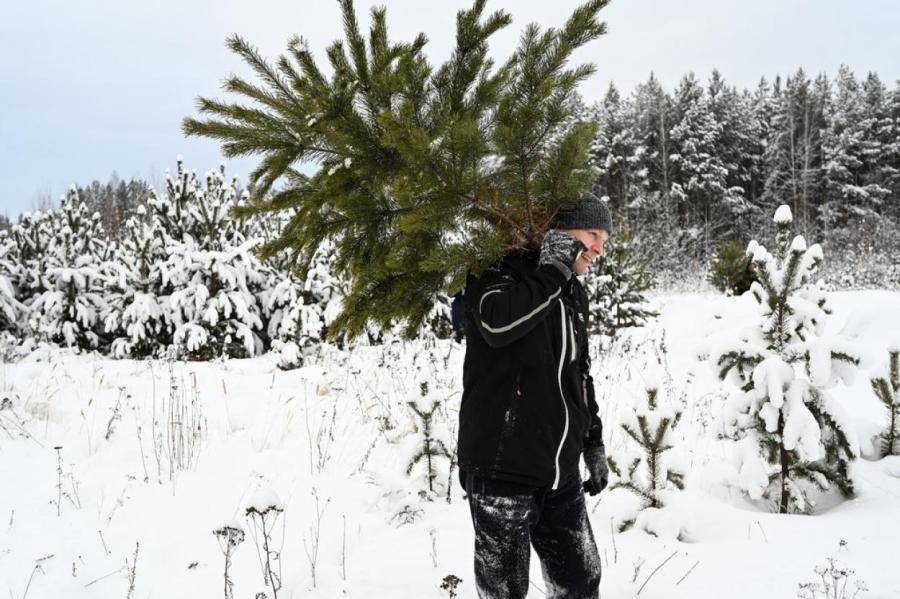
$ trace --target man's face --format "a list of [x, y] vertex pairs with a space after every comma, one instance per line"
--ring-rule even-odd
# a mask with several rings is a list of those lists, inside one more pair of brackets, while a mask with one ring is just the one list
[[576, 275], [580, 276], [586, 273], [593, 261], [599, 257], [604, 255], [604, 246], [609, 237], [608, 231], [601, 229], [568, 229], [563, 231], [579, 240], [587, 247], [587, 251], [583, 252], [576, 261], [574, 267], [574, 271]]

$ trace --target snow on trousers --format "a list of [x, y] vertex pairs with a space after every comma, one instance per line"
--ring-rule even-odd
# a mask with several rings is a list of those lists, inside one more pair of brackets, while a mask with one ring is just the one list
[[526, 596], [529, 585], [530, 546], [533, 546], [541, 562], [547, 597], [554, 599], [598, 599], [601, 574], [601, 562], [587, 514], [581, 482], [577, 478], [556, 490], [482, 478], [468, 471], [465, 475], [465, 486], [475, 533], [475, 574], [478, 596], [482, 599], [520, 599]]

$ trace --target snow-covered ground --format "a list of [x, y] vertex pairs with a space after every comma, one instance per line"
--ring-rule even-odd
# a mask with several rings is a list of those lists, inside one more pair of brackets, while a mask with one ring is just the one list
[[[433, 424], [435, 439], [454, 439], [464, 347], [451, 343], [397, 343], [345, 352], [325, 347], [314, 365], [287, 372], [276, 369], [277, 356], [212, 363], [182, 363], [117, 361], [40, 349], [23, 362], [0, 365], [0, 594], [14, 598], [207, 598], [227, 596], [221, 540], [212, 532], [226, 525], [245, 531], [245, 541], [233, 548], [229, 577], [234, 597], [274, 596], [263, 575], [266, 562], [253, 540], [263, 541], [246, 512], [248, 506], [267, 513], [272, 568], [280, 582], [277, 597], [449, 598], [439, 585], [448, 574], [461, 578], [457, 597], [473, 598], [472, 536], [467, 505], [455, 480], [447, 502], [447, 460], [438, 459], [440, 475], [430, 496], [420, 461], [407, 477], [407, 465], [421, 443], [421, 421], [405, 403], [438, 401]], [[848, 414], [864, 455], [851, 468], [858, 496], [846, 502], [823, 496], [813, 516], [773, 515], [728, 484], [734, 480], [730, 441], [719, 439], [721, 405], [729, 387], [719, 382], [704, 355], [715, 337], [740, 326], [757, 310], [752, 299], [704, 295], [674, 295], [655, 298], [662, 315], [645, 328], [625, 333], [593, 365], [609, 454], [627, 450], [626, 437], [616, 424], [634, 396], [642, 393], [648, 377], [657, 377], [666, 397], [685, 411], [675, 452], [687, 467], [686, 491], [674, 495], [659, 520], [672, 534], [655, 537], [637, 528], [619, 534], [614, 527], [634, 500], [622, 489], [587, 500], [604, 567], [601, 596], [663, 598], [727, 597], [752, 599], [797, 597], [798, 584], [818, 580], [813, 569], [832, 557], [853, 570], [847, 597], [855, 580], [865, 581], [867, 598], [900, 597], [900, 580], [892, 547], [900, 536], [900, 458], [875, 460], [870, 439], [886, 424], [886, 414], [870, 390], [869, 376], [884, 369], [888, 348], [900, 345], [900, 293], [871, 291], [832, 293], [829, 331], [844, 331], [866, 353], [856, 382], [833, 390]], [[539, 564], [532, 559], [533, 597], [544, 596]]]

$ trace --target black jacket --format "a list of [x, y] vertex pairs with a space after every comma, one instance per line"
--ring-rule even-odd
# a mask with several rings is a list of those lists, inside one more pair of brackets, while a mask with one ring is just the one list
[[578, 467], [582, 447], [602, 445], [602, 425], [598, 413], [587, 347], [588, 299], [575, 275], [568, 279], [554, 265], [538, 265], [538, 251], [514, 251], [476, 277], [470, 274], [466, 287], [466, 349], [458, 445], [459, 468], [480, 476], [538, 486], [557, 487], [579, 476]]

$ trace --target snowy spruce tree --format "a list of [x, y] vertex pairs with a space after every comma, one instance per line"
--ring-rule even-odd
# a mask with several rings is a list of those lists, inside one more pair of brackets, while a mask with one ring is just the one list
[[[457, 44], [447, 62], [433, 67], [424, 53], [425, 35], [400, 43], [388, 39], [385, 9], [372, 9], [369, 36], [360, 31], [352, 0], [340, 0], [345, 35], [328, 48], [329, 70], [319, 68], [308, 45], [298, 36], [289, 43], [288, 52], [271, 65], [246, 41], [235, 35], [227, 43], [257, 73], [258, 84], [232, 75], [224, 87], [253, 105], [199, 99], [201, 117], [184, 120], [184, 133], [219, 139], [227, 156], [262, 155], [259, 167], [251, 174], [252, 202], [242, 214], [295, 211], [280, 237], [261, 248], [265, 258], [291, 247], [301, 267], [301, 279], [320, 245], [327, 239], [335, 243], [335, 263], [350, 286], [339, 315], [328, 327], [329, 336], [360, 335], [370, 323], [387, 330], [400, 321], [408, 337], [416, 334], [440, 292], [451, 295], [461, 288], [469, 270], [478, 271], [513, 247], [538, 246], [556, 211], [578, 198], [594, 177], [587, 165], [588, 148], [597, 126], [592, 122], [578, 122], [559, 135], [554, 135], [572, 116], [577, 85], [595, 71], [591, 64], [569, 67], [573, 52], [606, 32], [597, 15], [609, 0], [587, 0], [561, 27], [543, 31], [535, 23], [526, 27], [514, 55], [497, 66], [489, 56], [489, 38], [512, 21], [504, 11], [485, 14], [485, 0], [475, 0], [471, 8], [457, 12]], [[309, 178], [296, 169], [304, 162], [316, 162], [321, 168]]]
[[738, 441], [739, 483], [753, 499], [768, 498], [779, 513], [807, 513], [815, 506], [809, 490], [826, 491], [835, 485], [844, 496], [853, 496], [853, 485], [848, 469], [858, 450], [854, 439], [850, 438], [840, 406], [827, 390], [838, 381], [851, 379], [858, 361], [846, 341], [839, 337], [821, 337], [828, 311], [821, 283], [812, 279], [824, 257], [818, 244], [808, 247], [802, 235], [791, 239], [792, 219], [790, 208], [783, 204], [775, 213], [776, 251], [773, 255], [753, 240], [747, 250], [756, 266], [757, 280], [749, 289], [759, 306], [760, 315], [757, 326], [746, 329], [737, 340], [712, 354], [721, 378], [731, 381], [738, 389], [727, 404], [724, 416], [727, 433]]
[[874, 378], [870, 381], [874, 393], [885, 407], [888, 415], [888, 426], [879, 436], [881, 453], [882, 457], [893, 455], [900, 455], [900, 352], [895, 350], [889, 352], [889, 358], [888, 375]]
[[429, 493], [436, 493], [435, 480], [439, 478], [444, 481], [447, 477], [442, 475], [443, 469], [440, 464], [443, 460], [450, 462], [452, 458], [445, 442], [435, 432], [435, 426], [436, 417], [439, 413], [440, 401], [430, 389], [428, 381], [421, 381], [419, 387], [419, 396], [406, 403], [417, 419], [416, 427], [417, 431], [416, 449], [409, 459], [406, 471], [407, 476], [412, 475], [415, 468], [421, 471]]
[[89, 216], [86, 205], [79, 198], [77, 189], [73, 186], [62, 200], [59, 211], [50, 217], [52, 232], [44, 254], [35, 257], [35, 262], [44, 262], [40, 266], [34, 265], [36, 272], [27, 274], [28, 279], [35, 275], [39, 291], [29, 306], [29, 329], [36, 338], [68, 347], [83, 349], [97, 349], [101, 341], [101, 316], [106, 310], [102, 271], [108, 249], [98, 213]]
[[166, 244], [167, 240], [160, 222], [141, 204], [132, 216], [127, 219], [120, 234], [121, 240], [115, 260], [109, 264], [107, 271], [107, 296], [108, 304], [104, 319], [105, 332], [112, 336], [110, 354], [118, 358], [138, 358], [161, 355], [171, 342], [174, 323], [168, 306], [169, 296], [163, 283], [163, 265], [168, 257]]
[[258, 258], [251, 252], [258, 240], [244, 238], [242, 221], [233, 218], [228, 212], [238, 203], [239, 195], [236, 180], [226, 180], [224, 165], [200, 179], [195, 172], [188, 172], [179, 158], [175, 175], [167, 173], [166, 195], [151, 198], [149, 203], [153, 214], [161, 223], [165, 233], [167, 258], [162, 266], [161, 283], [171, 291], [168, 303], [169, 317], [174, 324], [172, 342], [186, 358], [198, 360], [208, 360], [219, 356], [244, 357], [255, 355], [262, 349], [262, 342], [257, 333], [263, 327], [255, 290], [264, 280]]
[[9, 254], [10, 258], [8, 275], [16, 293], [17, 300], [29, 310], [35, 298], [48, 288], [49, 283], [47, 277], [48, 262], [46, 258], [49, 254], [51, 242], [55, 239], [55, 229], [58, 222], [51, 212], [24, 212], [10, 229], [10, 239], [13, 244]]
[[25, 306], [18, 301], [15, 285], [15, 273], [19, 270], [18, 259], [15, 250], [15, 244], [6, 230], [0, 230], [0, 334], [19, 335], [19, 316], [25, 313]]
[[622, 98], [615, 85], [611, 83], [602, 101], [595, 109], [594, 117], [599, 125], [597, 133], [591, 143], [590, 156], [591, 163], [598, 173], [594, 191], [608, 202], [613, 213], [619, 213], [627, 207], [632, 198], [633, 179], [639, 178], [641, 173], [632, 173], [636, 159], [636, 142], [634, 138], [634, 127], [629, 121], [632, 111], [628, 102]]
[[650, 258], [638, 256], [634, 250], [634, 230], [624, 229], [617, 233], [606, 254], [598, 260], [598, 265], [587, 274], [585, 281], [585, 285], [589, 300], [590, 321], [593, 333], [614, 336], [620, 329], [643, 326], [647, 319], [659, 315], [648, 307], [645, 293], [653, 287], [654, 276], [649, 266]]
[[[640, 498], [642, 511], [652, 507], [654, 511], [664, 507], [666, 494], [672, 491], [684, 489], [684, 473], [670, 453], [676, 442], [676, 430], [683, 413], [660, 399], [658, 384], [649, 384], [646, 389], [646, 396], [637, 398], [629, 414], [620, 426], [628, 436], [637, 446], [637, 450], [625, 452], [618, 460], [613, 456], [607, 460], [616, 480], [611, 486], [610, 491], [618, 488], [626, 489]], [[636, 519], [627, 519], [620, 526], [621, 532], [635, 525]], [[651, 530], [656, 526], [648, 520], [647, 524]]]
[[729, 187], [728, 176], [729, 172], [717, 150], [723, 135], [723, 125], [718, 122], [710, 105], [710, 99], [691, 73], [683, 78], [675, 94], [675, 107], [676, 121], [672, 127], [671, 134], [675, 152], [671, 157], [675, 170], [675, 182], [672, 186], [672, 196], [674, 200], [678, 222], [683, 223], [684, 235], [682, 245], [690, 250], [701, 250], [703, 256], [710, 256], [714, 245], [730, 222], [732, 216], [726, 208], [731, 207], [736, 211], [741, 211], [743, 203], [741, 187]]
[[327, 241], [319, 249], [304, 279], [299, 278], [294, 271], [290, 250], [285, 250], [267, 260], [264, 266], [267, 279], [265, 288], [260, 295], [260, 302], [264, 309], [264, 317], [266, 324], [266, 337], [272, 348], [280, 352], [279, 367], [286, 370], [302, 366], [305, 360], [326, 337], [327, 325], [339, 312], [342, 293], [340, 282], [333, 276], [332, 269], [333, 248]]

